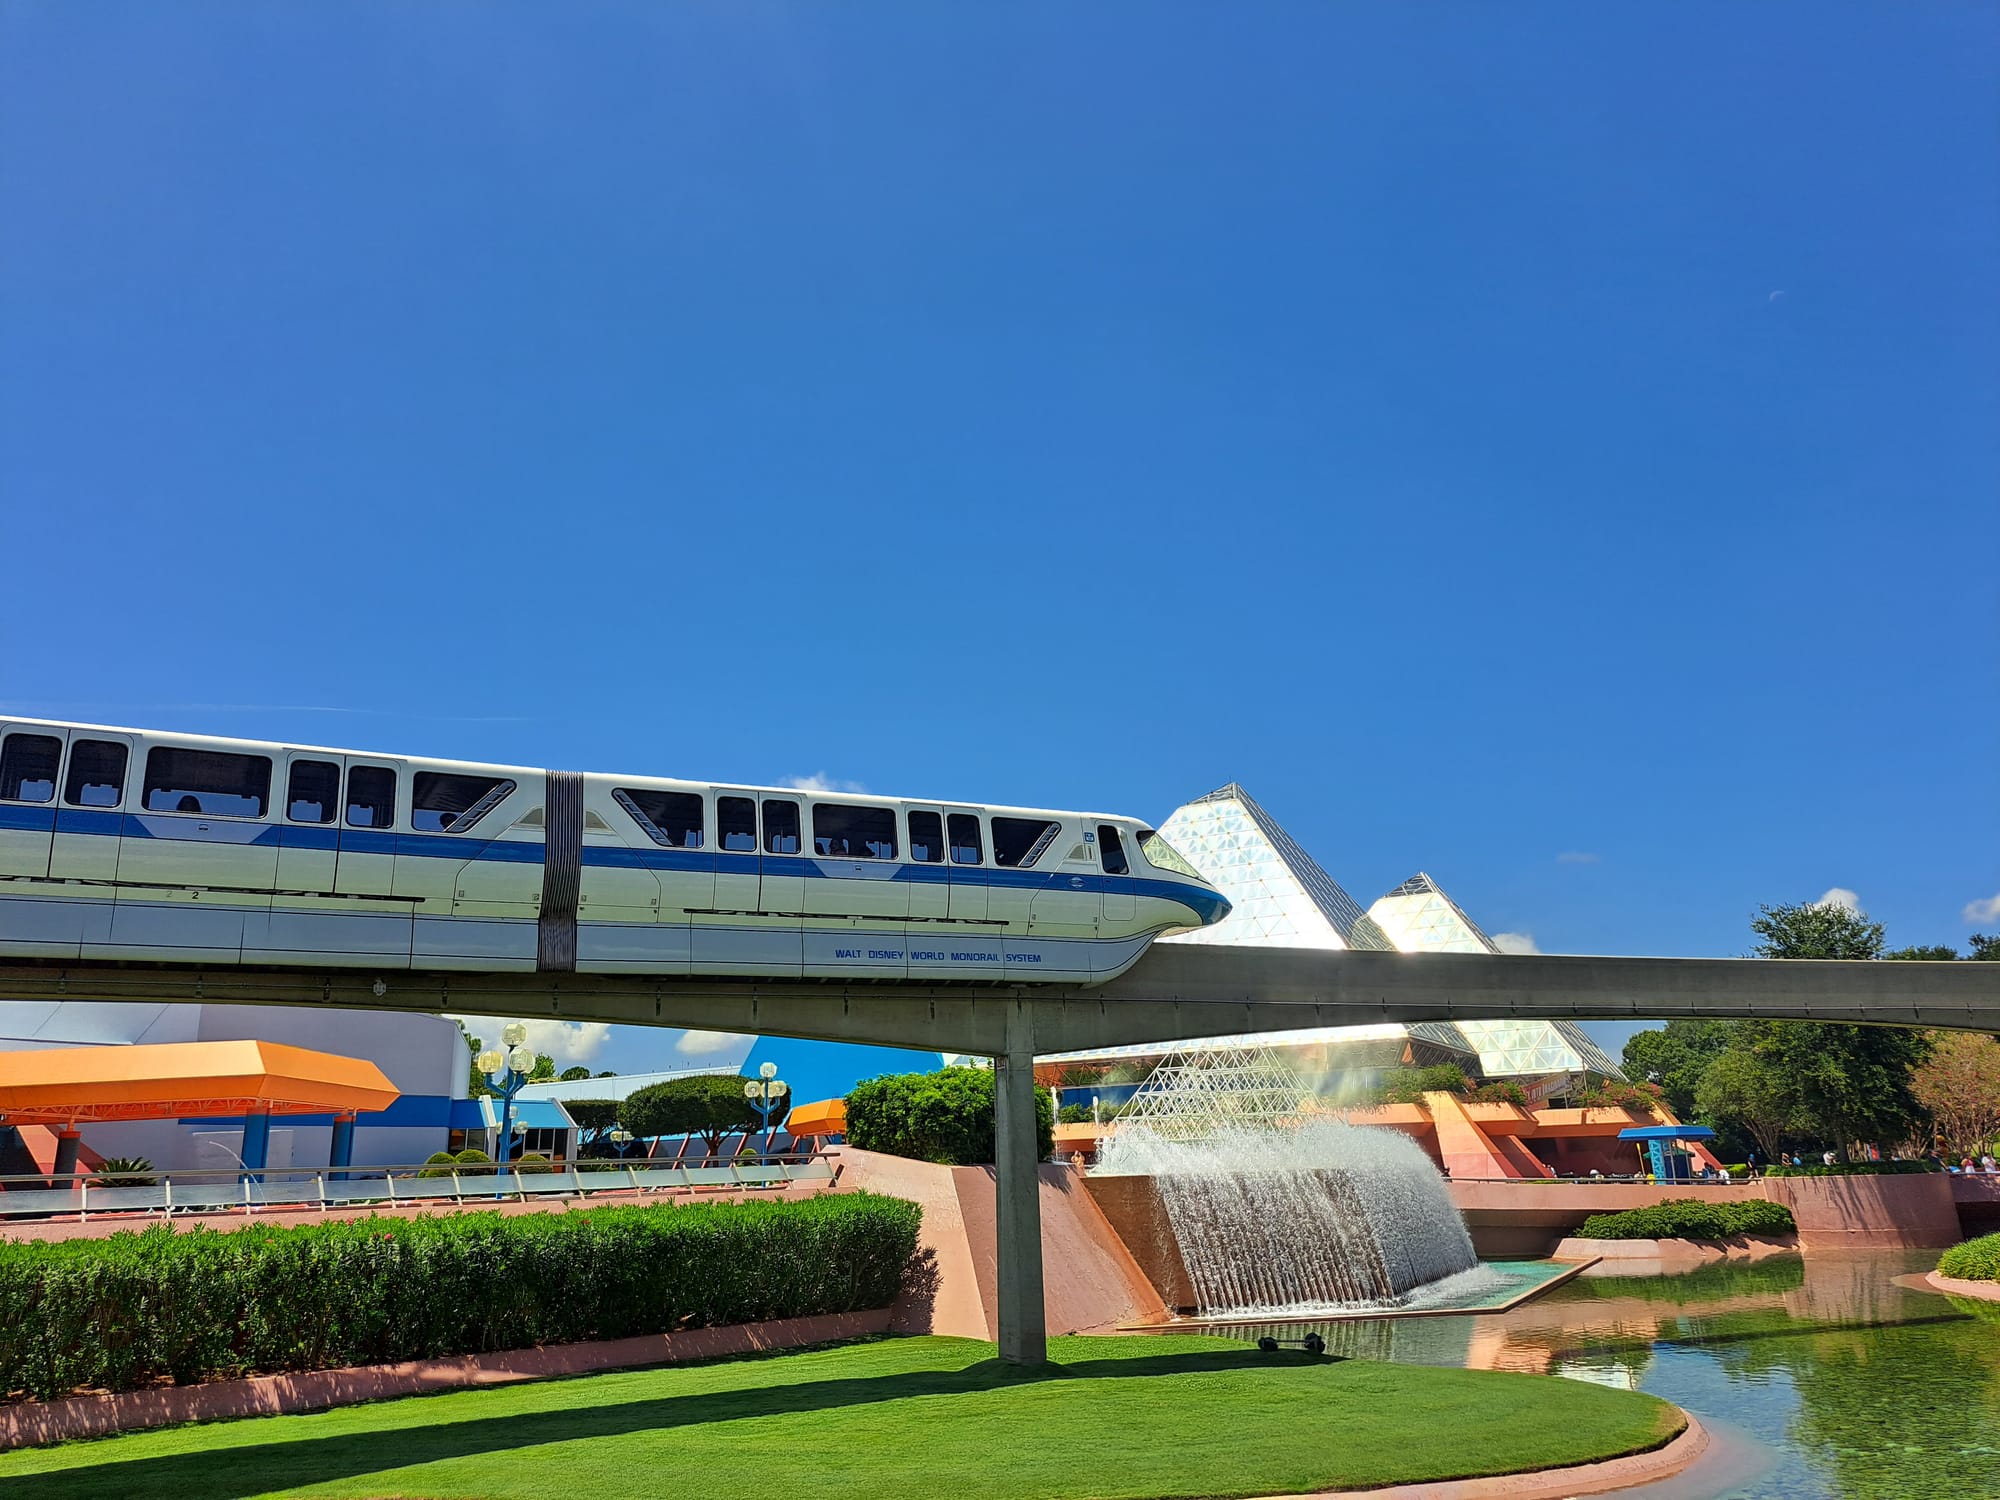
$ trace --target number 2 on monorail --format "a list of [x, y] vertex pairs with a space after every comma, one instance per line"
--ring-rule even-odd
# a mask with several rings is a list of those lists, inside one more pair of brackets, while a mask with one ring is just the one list
[[42, 721], [0, 720], [0, 956], [362, 967], [944, 980], [1099, 982], [1126, 970], [1156, 936], [1221, 921], [1229, 903], [1157, 834], [1133, 818], [483, 765]]

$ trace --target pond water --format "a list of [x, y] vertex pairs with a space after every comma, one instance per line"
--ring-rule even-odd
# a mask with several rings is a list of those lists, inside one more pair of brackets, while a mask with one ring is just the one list
[[[1580, 1277], [1511, 1312], [1473, 1316], [1329, 1321], [1319, 1327], [1330, 1352], [1356, 1357], [1541, 1373], [1643, 1390], [1691, 1410], [1717, 1438], [1709, 1457], [1684, 1476], [1617, 1493], [1647, 1500], [1985, 1500], [2000, 1496], [2000, 1305], [1950, 1298], [1897, 1281], [1935, 1265], [1936, 1252], [1778, 1257], [1753, 1264], [1720, 1264], [1673, 1277]], [[1268, 1330], [1296, 1338], [1307, 1324]], [[1227, 1331], [1252, 1338], [1262, 1330], [1245, 1326]]]

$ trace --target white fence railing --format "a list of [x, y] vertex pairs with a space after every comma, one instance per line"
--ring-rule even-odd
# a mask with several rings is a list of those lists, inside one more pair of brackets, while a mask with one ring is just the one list
[[824, 1156], [813, 1154], [687, 1164], [595, 1162], [547, 1171], [429, 1165], [295, 1169], [165, 1172], [139, 1174], [146, 1180], [107, 1186], [96, 1174], [0, 1176], [0, 1220], [106, 1215], [246, 1212], [451, 1203], [472, 1205], [551, 1198], [714, 1189], [778, 1189], [790, 1184], [832, 1181], [836, 1171]]

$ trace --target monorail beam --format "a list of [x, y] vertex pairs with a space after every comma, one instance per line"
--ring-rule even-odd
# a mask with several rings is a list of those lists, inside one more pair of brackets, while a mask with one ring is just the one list
[[1771, 1018], [2000, 1031], [2000, 964], [1795, 961], [1387, 953], [1160, 944], [1124, 976], [1097, 987], [665, 978], [619, 975], [384, 971], [151, 964], [24, 962], [0, 967], [0, 996], [14, 999], [275, 1004], [413, 1012], [453, 1012], [733, 1031], [999, 1056], [1007, 1052], [1010, 1013], [1033, 1010], [1036, 1050], [1045, 1053], [1215, 1035], [1382, 1022], [1508, 1018], [1538, 1019]]

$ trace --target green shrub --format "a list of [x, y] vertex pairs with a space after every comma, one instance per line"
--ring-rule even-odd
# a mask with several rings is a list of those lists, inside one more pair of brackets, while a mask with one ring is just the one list
[[1576, 1233], [1583, 1238], [1618, 1240], [1678, 1238], [1716, 1242], [1742, 1235], [1777, 1235], [1795, 1232], [1796, 1224], [1788, 1207], [1761, 1198], [1734, 1202], [1681, 1198], [1628, 1211], [1588, 1216]]
[[493, 1164], [492, 1158], [478, 1148], [467, 1148], [457, 1153], [453, 1159], [458, 1165], [458, 1169], [461, 1175], [479, 1175], [491, 1172]]
[[1525, 1089], [1518, 1083], [1506, 1080], [1485, 1083], [1473, 1091], [1471, 1097], [1474, 1102], [1505, 1103], [1526, 1108], [1529, 1102]]
[[1585, 1108], [1618, 1108], [1637, 1113], [1649, 1113], [1662, 1101], [1663, 1093], [1659, 1086], [1648, 1083], [1635, 1084], [1620, 1080], [1608, 1080], [1596, 1086], [1582, 1091], [1575, 1096], [1575, 1103]]
[[[949, 1165], [984, 1165], [995, 1161], [995, 1083], [992, 1069], [950, 1066], [931, 1073], [890, 1075], [862, 1082], [846, 1097], [847, 1140], [854, 1147]], [[1047, 1090], [1036, 1088], [1038, 1158], [1046, 1158], [1053, 1150], [1053, 1111]]]
[[442, 1214], [406, 1220], [374, 1217], [288, 1228], [253, 1225], [230, 1232], [160, 1226], [98, 1240], [0, 1242], [0, 1389], [52, 1400], [82, 1387], [127, 1390], [157, 1383], [401, 1361], [880, 1307], [893, 1300], [916, 1247], [920, 1210], [900, 1200], [855, 1192], [791, 1201], [600, 1207], [560, 1215]]
[[1939, 1274], [1956, 1279], [1969, 1280], [2000, 1281], [2000, 1232], [1964, 1242], [1945, 1251], [1937, 1266]]
[[541, 1153], [529, 1152], [516, 1159], [513, 1164], [516, 1171], [523, 1174], [547, 1174], [555, 1171], [555, 1167], [547, 1156]]
[[1926, 1161], [1891, 1160], [1887, 1161], [1860, 1161], [1828, 1165], [1817, 1161], [1802, 1166], [1774, 1165], [1765, 1168], [1766, 1175], [1773, 1177], [1810, 1177], [1856, 1175], [1900, 1175], [1941, 1171], [1941, 1167]]
[[1374, 1093], [1374, 1102], [1421, 1104], [1423, 1094], [1428, 1092], [1467, 1093], [1471, 1087], [1468, 1077], [1459, 1065], [1446, 1063], [1420, 1068], [1398, 1068], [1385, 1073]]
[[140, 1157], [104, 1159], [91, 1175], [91, 1181], [96, 1185], [106, 1187], [148, 1187], [156, 1184], [157, 1178], [151, 1174], [154, 1166], [150, 1159]]
[[429, 1156], [423, 1169], [417, 1174], [422, 1178], [443, 1178], [452, 1176], [456, 1169], [457, 1159], [452, 1153], [441, 1151]]

